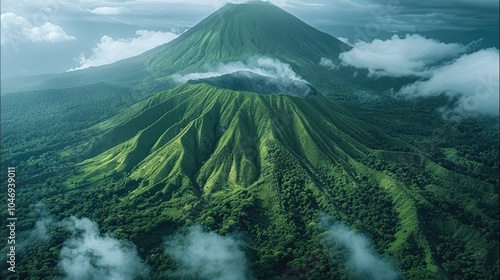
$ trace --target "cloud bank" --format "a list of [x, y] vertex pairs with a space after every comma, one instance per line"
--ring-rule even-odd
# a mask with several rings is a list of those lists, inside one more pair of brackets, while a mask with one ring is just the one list
[[117, 15], [121, 14], [121, 9], [117, 7], [100, 7], [96, 8], [89, 11], [94, 14], [108, 16], [113, 15]]
[[60, 253], [60, 259], [58, 264], [62, 269], [66, 275], [65, 279], [78, 280], [99, 280], [103, 279], [114, 280], [143, 279], [147, 279], [150, 269], [141, 259], [138, 254], [135, 246], [131, 243], [117, 240], [107, 235], [101, 235], [98, 228], [97, 224], [86, 218], [80, 219], [72, 217], [65, 222], [66, 227], [71, 231], [72, 237], [64, 242], [64, 246]]
[[177, 234], [169, 238], [165, 244], [165, 251], [178, 265], [178, 269], [168, 274], [176, 279], [200, 279], [223, 280], [239, 280], [252, 279], [248, 276], [247, 261], [245, 254], [241, 249], [237, 241], [230, 237], [221, 236], [213, 232], [204, 232], [200, 226], [194, 226], [189, 229], [187, 235]]
[[328, 218], [322, 216], [322, 224], [329, 229], [328, 230], [327, 242], [331, 244], [335, 243], [339, 243], [348, 250], [349, 254], [348, 266], [360, 279], [381, 280], [399, 279], [399, 276], [395, 269], [390, 266], [387, 262], [370, 249], [371, 242], [361, 234], [354, 233], [345, 225], [339, 222], [332, 223]]
[[95, 66], [99, 66], [113, 63], [120, 60], [138, 55], [163, 44], [167, 43], [176, 38], [178, 34], [167, 32], [160, 32], [144, 30], [138, 30], [136, 33], [136, 37], [123, 39], [114, 39], [108, 36], [103, 36], [100, 41], [93, 49], [91, 54], [87, 57], [82, 53], [77, 59], [80, 65], [79, 67], [70, 69], [70, 71], [79, 70]]
[[[485, 49], [472, 53], [467, 53], [476, 42], [473, 42], [467, 46], [452, 43], [447, 44], [415, 34], [400, 38], [396, 35], [385, 41], [377, 39], [369, 43], [360, 41], [355, 43], [352, 50], [339, 54], [343, 64], [369, 70], [369, 75], [376, 77], [383, 76], [398, 77], [419, 76], [422, 80], [404, 87], [398, 93], [409, 97], [416, 96], [427, 96], [445, 94], [454, 99], [458, 100], [457, 106], [451, 109], [455, 115], [459, 114], [461, 118], [474, 115], [478, 113], [495, 116], [499, 116], [499, 50], [494, 48]], [[449, 109], [443, 109], [444, 114], [450, 113]]]
[[58, 42], [76, 40], [76, 38], [67, 34], [60, 26], [47, 22], [38, 26], [33, 25], [26, 19], [11, 12], [1, 13], [1, 44], [9, 43], [30, 42], [49, 42], [53, 43]]
[[205, 72], [201, 72], [191, 73], [183, 76], [179, 75], [173, 75], [172, 78], [178, 82], [181, 83], [191, 80], [205, 79], [229, 74], [237, 72], [251, 72], [258, 75], [282, 79], [287, 79], [308, 83], [300, 76], [294, 72], [291, 66], [277, 59], [266, 57], [253, 57], [244, 62], [239, 61], [226, 63], [221, 63], [214, 66], [207, 66]]
[[[486, 0], [477, 1], [467, 0], [445, 0], [437, 2], [431, 0], [413, 1], [409, 0], [387, 1], [363, 0], [339, 0], [335, 1], [327, 0], [302, 1], [294, 0], [273, 0], [272, 2], [311, 24], [335, 26], [344, 25], [362, 27], [368, 24], [374, 24], [384, 30], [392, 31], [397, 30], [412, 31], [418, 27], [425, 30], [442, 29], [463, 29], [468, 30], [487, 29], [498, 30], [498, 1]], [[89, 11], [102, 7], [122, 7], [129, 11], [134, 11], [132, 15], [127, 18], [127, 23], [138, 26], [150, 26], [145, 24], [153, 21], [157, 28], [161, 28], [171, 18], [176, 17], [182, 21], [188, 21], [191, 26], [207, 15], [228, 2], [243, 3], [247, 0], [234, 0], [230, 1], [220, 0], [188, 0], [184, 1], [174, 0], [134, 0], [124, 1], [82, 0], [78, 1], [68, 0], [47, 1], [39, 0], [17, 0], [15, 1], [1, 1], [2, 10], [6, 12], [14, 12], [28, 17], [47, 6], [55, 6], [59, 8], [61, 18], [68, 15], [81, 19], [89, 16]], [[99, 19], [111, 22], [117, 22], [113, 17]], [[476, 17], [470, 15], [482, 15]]]
[[462, 56], [452, 63], [435, 70], [432, 77], [425, 81], [420, 81], [402, 88], [400, 93], [406, 95], [436, 95], [444, 93], [452, 97], [460, 97], [458, 107], [454, 109], [458, 113], [468, 113], [481, 112], [490, 115], [499, 115], [499, 50], [492, 48], [465, 55]]
[[376, 39], [369, 43], [362, 41], [355, 42], [353, 47], [350, 51], [342, 53], [339, 57], [343, 62], [344, 65], [350, 65], [359, 68], [368, 69], [371, 75], [380, 76], [393, 76], [397, 77], [410, 76], [426, 76], [430, 75], [431, 67], [438, 63], [455, 57], [467, 51], [467, 47], [460, 44], [453, 43], [449, 44], [442, 43], [436, 40], [428, 39], [417, 34], [411, 35], [407, 34], [405, 38], [400, 38], [396, 34], [390, 40], [384, 40]]

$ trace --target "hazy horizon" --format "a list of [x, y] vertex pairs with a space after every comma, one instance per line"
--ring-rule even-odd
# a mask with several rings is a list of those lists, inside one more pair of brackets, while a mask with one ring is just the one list
[[[65, 72], [69, 70], [101, 65], [139, 54], [158, 45], [169, 42], [185, 30], [193, 26], [229, 1], [207, 1], [190, 0], [183, 3], [168, 0], [156, 1], [150, 0], [118, 1], [84, 0], [73, 2], [68, 0], [50, 1], [31, 1], [24, 0], [13, 2], [5, 1], [1, 3], [2, 17], [1, 78]], [[479, 39], [487, 46], [498, 46], [498, 2], [489, 0], [477, 1], [442, 1], [438, 4], [432, 4], [428, 1], [413, 3], [409, 1], [388, 1], [384, 4], [369, 0], [363, 1], [345, 0], [333, 2], [324, 0], [305, 3], [300, 1], [284, 0], [270, 1], [316, 28], [333, 36], [345, 38], [353, 42], [359, 40], [370, 42], [376, 39], [388, 39], [394, 34], [419, 34], [426, 37], [449, 43], [453, 42], [467, 44]], [[230, 1], [240, 3], [245, 1]]]

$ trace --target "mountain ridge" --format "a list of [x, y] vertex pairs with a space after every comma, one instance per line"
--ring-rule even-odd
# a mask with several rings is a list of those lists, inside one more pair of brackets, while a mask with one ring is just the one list
[[[100, 128], [106, 129], [101, 139], [96, 139], [90, 152], [95, 155], [79, 165], [76, 176], [68, 177], [66, 187], [70, 189], [100, 185], [117, 174], [127, 174], [126, 178], [135, 182], [124, 201], [143, 201], [147, 204], [160, 203], [175, 213], [173, 205], [190, 201], [202, 201], [206, 207], [217, 197], [244, 190], [254, 193], [256, 199], [269, 208], [258, 208], [271, 216], [279, 215], [275, 206], [294, 211], [281, 204], [273, 205], [275, 199], [283, 200], [280, 188], [287, 188], [290, 179], [299, 193], [307, 193], [311, 203], [308, 207], [297, 202], [300, 209], [307, 207], [313, 212], [295, 221], [294, 227], [303, 228], [302, 221], [309, 221], [317, 211], [355, 222], [350, 215], [357, 215], [346, 206], [335, 205], [336, 200], [351, 199], [337, 194], [333, 190], [349, 193], [367, 187], [373, 192], [383, 192], [391, 199], [394, 226], [377, 222], [378, 229], [370, 228], [370, 233], [381, 229], [394, 235], [383, 248], [394, 257], [410, 254], [422, 260], [425, 268], [419, 266], [406, 271], [407, 275], [418, 275], [432, 278], [444, 275], [434, 256], [435, 240], [425, 234], [431, 228], [420, 218], [422, 209], [442, 215], [444, 210], [429, 201], [429, 194], [422, 194], [404, 178], [392, 177], [388, 171], [375, 166], [373, 162], [393, 163], [419, 170], [429, 178], [426, 184], [440, 186], [431, 193], [457, 188], [465, 182], [464, 193], [459, 195], [462, 204], [472, 197], [486, 205], [493, 203], [499, 196], [491, 196], [495, 189], [489, 184], [450, 172], [418, 153], [418, 149], [385, 134], [377, 128], [358, 120], [347, 111], [319, 94], [307, 99], [285, 95], [266, 95], [220, 88], [205, 83], [187, 84], [157, 94], [137, 105], [132, 114], [125, 112], [111, 119]], [[468, 226], [460, 226], [455, 218], [448, 218], [461, 231], [469, 232], [474, 239], [461, 235], [470, 248], [478, 248], [489, 242], [476, 231], [471, 232]], [[491, 216], [481, 207], [468, 205], [469, 209], [491, 223]], [[107, 141], [124, 135], [123, 131], [129, 132], [127, 137], [111, 144]], [[220, 220], [220, 228], [231, 229], [227, 220]], [[371, 213], [372, 219], [385, 219], [378, 213]], [[405, 246], [414, 246], [415, 252], [409, 253]], [[203, 218], [208, 208], [199, 208]], [[202, 219], [196, 213], [192, 219]], [[382, 150], [378, 148], [381, 144], [385, 146]], [[178, 213], [173, 216], [181, 219]]]
[[[241, 236], [250, 269], [257, 279], [332, 279], [376, 277], [379, 273], [352, 269], [352, 249], [333, 237], [335, 229], [346, 228], [352, 243], [393, 266], [392, 279], [480, 279], [498, 276], [498, 189], [494, 167], [474, 162], [469, 155], [461, 157], [457, 151], [459, 144], [447, 150], [431, 141], [432, 153], [425, 153], [416, 133], [404, 137], [380, 123], [360, 118], [356, 108], [347, 108], [325, 96], [344, 94], [352, 95], [362, 87], [378, 90], [375, 82], [369, 83], [350, 69], [331, 71], [319, 65], [319, 57], [336, 59], [343, 46], [334, 38], [318, 31], [273, 5], [250, 4], [232, 5], [224, 7], [172, 43], [157, 48], [137, 57], [78, 73], [67, 73], [46, 83], [67, 86], [75, 90], [46, 91], [47, 96], [68, 98], [68, 105], [48, 112], [32, 97], [40, 92], [8, 96], [7, 113], [13, 117], [7, 125], [2, 119], [2, 127], [8, 129], [9, 152], [34, 176], [25, 181], [19, 203], [27, 225], [38, 226], [33, 209], [42, 204], [61, 220], [71, 216], [91, 218], [112, 238], [133, 242], [152, 272], [151, 279], [165, 279], [165, 272], [183, 266], [165, 254], [164, 237], [198, 224], [218, 236]], [[47, 241], [35, 241], [27, 250], [33, 258], [21, 258], [19, 267], [29, 267], [39, 275], [55, 278], [64, 276], [56, 263], [68, 232], [54, 224], [49, 231], [58, 237]], [[46, 122], [35, 123], [23, 130], [15, 131], [30, 112], [23, 107], [37, 109], [33, 114]], [[79, 126], [65, 126], [64, 122], [53, 124], [52, 114], [63, 120], [87, 120]], [[485, 169], [486, 177], [457, 169], [464, 165]], [[94, 87], [77, 88], [75, 84], [89, 82], [92, 78], [108, 80]], [[290, 86], [290, 80], [310, 88], [315, 94], [297, 94], [297, 85]], [[429, 105], [422, 115], [425, 121], [433, 118]], [[322, 222], [324, 217], [336, 221], [330, 228]], [[479, 134], [477, 130], [459, 135], [470, 137]], [[126, 80], [127, 87], [108, 86]], [[88, 103], [91, 96], [100, 96], [98, 102]], [[397, 118], [398, 125], [415, 125]], [[435, 132], [431, 122], [425, 135]], [[266, 63], [253, 63], [255, 55]], [[97, 109], [83, 106], [98, 103]], [[285, 82], [285, 87], [271, 86]], [[26, 236], [31, 234], [23, 224]], [[392, 103], [383, 108], [392, 110]], [[29, 278], [26, 272], [18, 277]]]

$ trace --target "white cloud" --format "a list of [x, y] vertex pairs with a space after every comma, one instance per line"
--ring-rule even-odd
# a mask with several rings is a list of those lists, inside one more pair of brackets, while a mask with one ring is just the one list
[[288, 1], [284, 2], [289, 4], [287, 5], [293, 4], [291, 5], [295, 4], [308, 7], [325, 7], [328, 5], [325, 3], [310, 3], [302, 1]]
[[9, 43], [30, 42], [50, 42], [54, 43], [56, 42], [76, 40], [76, 38], [67, 34], [60, 26], [47, 22], [39, 26], [35, 26], [26, 19], [11, 12], [1, 14], [1, 44]]
[[[272, 0], [271, 2], [280, 7], [284, 8], [300, 18], [310, 22], [324, 22], [327, 26], [344, 25], [363, 27], [367, 24], [376, 25], [380, 30], [395, 31], [414, 31], [418, 24], [419, 30], [448, 29], [460, 29], [465, 30], [492, 29], [498, 30], [498, 1], [478, 1], [468, 0], [464, 1], [448, 0], [436, 2], [435, 0], [413, 1], [404, 0], [396, 1], [350, 0], [320, 0], [310, 1], [288, 0]], [[175, 15], [181, 15], [183, 25], [191, 25], [228, 2], [240, 3], [247, 2], [247, 0], [183, 0], [122, 0], [118, 1], [82, 0], [18, 0], [14, 1], [1, 1], [2, 11], [7, 12], [12, 12], [29, 17], [48, 6], [58, 7], [58, 13], [48, 13], [56, 18], [79, 17], [79, 21], [88, 20], [88, 11], [100, 7], [124, 7], [129, 11], [133, 11], [133, 15], [127, 18], [127, 23], [146, 23], [154, 17], [155, 22], [161, 21], [168, 12], [175, 11]], [[98, 20], [113, 22], [117, 19], [108, 18]], [[470, 14], [480, 14], [480, 17], [471, 17]], [[364, 34], [372, 39], [375, 35]], [[157, 25], [154, 27], [160, 27], [166, 25]]]
[[166, 43], [176, 38], [179, 35], [169, 32], [159, 32], [144, 30], [137, 30], [135, 38], [117, 39], [116, 40], [108, 36], [103, 36], [100, 41], [93, 49], [91, 55], [87, 57], [82, 53], [78, 59], [80, 66], [76, 68], [70, 69], [70, 71], [83, 69], [95, 66], [99, 66], [109, 64], [120, 60], [138, 55], [158, 46]]
[[[457, 97], [459, 101], [455, 109], [443, 109], [445, 117], [451, 113], [455, 117], [461, 118], [479, 113], [490, 115], [499, 115], [499, 58], [498, 49], [481, 50], [471, 54], [464, 54], [478, 42], [473, 42], [467, 46], [452, 43], [447, 44], [415, 34], [400, 38], [395, 35], [389, 40], [381, 40], [377, 39], [369, 43], [359, 41], [354, 44], [353, 49], [340, 55], [343, 65], [349, 65], [363, 69], [368, 69], [370, 75], [377, 76], [391, 76], [395, 77], [414, 76], [421, 77], [422, 80], [406, 86], [401, 89], [399, 93], [408, 96], [427, 96], [445, 93], [453, 99]], [[326, 66], [327, 60], [321, 65]]]
[[62, 41], [75, 40], [76, 38], [65, 33], [61, 27], [48, 22], [47, 22], [40, 26], [36, 26], [30, 29], [26, 35], [31, 41], [36, 42], [44, 41], [51, 42], [58, 42]]
[[175, 75], [172, 77], [179, 82], [186, 82], [189, 80], [205, 79], [224, 75], [242, 71], [252, 72], [259, 75], [276, 78], [285, 79], [307, 83], [307, 81], [303, 80], [301, 76], [294, 72], [291, 66], [277, 59], [266, 57], [253, 57], [244, 62], [238, 61], [218, 64], [214, 66], [208, 66], [205, 72], [201, 72], [191, 73], [183, 76]]
[[386, 261], [370, 249], [370, 241], [364, 236], [358, 233], [354, 233], [345, 225], [339, 222], [332, 223], [326, 216], [322, 216], [322, 224], [328, 228], [327, 242], [332, 245], [335, 244], [340, 244], [348, 250], [349, 254], [348, 267], [361, 279], [386, 280], [399, 279], [398, 273]]
[[342, 37], [337, 37], [338, 40], [350, 46], [354, 46], [349, 40], [348, 38]]
[[338, 64], [337, 66], [332, 60], [322, 57], [324, 58], [321, 58], [319, 65], [330, 69], [331, 70], [336, 69], [338, 68]]
[[499, 49], [491, 48], [462, 56], [452, 63], [436, 70], [431, 78], [425, 81], [420, 81], [403, 88], [399, 93], [411, 96], [434, 95], [445, 93], [453, 97], [458, 96], [460, 99], [457, 107], [454, 112], [463, 114], [480, 112], [491, 115], [499, 115]]
[[35, 208], [35, 210], [40, 216], [39, 220], [35, 224], [34, 228], [27, 232], [27, 236], [20, 242], [16, 244], [21, 248], [29, 247], [36, 242], [45, 242], [50, 240], [51, 236], [50, 231], [51, 227], [57, 224], [57, 220], [55, 216], [51, 215], [48, 211], [45, 210], [44, 206]]
[[237, 241], [230, 237], [225, 237], [212, 232], [204, 232], [200, 226], [196, 226], [191, 228], [186, 236], [178, 234], [170, 238], [166, 243], [166, 254], [170, 255], [177, 264], [178, 269], [168, 274], [176, 279], [200, 279], [223, 280], [240, 280], [251, 279], [248, 275], [247, 260], [245, 254], [241, 249]]
[[36, 240], [48, 241], [51, 237], [49, 231], [50, 226], [54, 224], [56, 221], [55, 217], [49, 214], [44, 213], [40, 220], [37, 221], [34, 228], [30, 233], [30, 237], [28, 239], [29, 241]]
[[107, 235], [101, 235], [98, 228], [97, 224], [86, 218], [78, 219], [72, 216], [66, 223], [66, 227], [71, 231], [72, 237], [64, 242], [64, 246], [61, 250], [59, 263], [58, 264], [63, 270], [67, 279], [78, 280], [96, 280], [107, 279], [112, 280], [143, 279], [147, 279], [150, 271], [149, 267], [140, 259], [135, 246], [131, 243], [117, 240]]
[[361, 41], [356, 42], [350, 51], [342, 53], [339, 57], [343, 62], [344, 65], [350, 65], [355, 67], [368, 69], [371, 75], [380, 76], [393, 76], [398, 77], [415, 75], [416, 76], [427, 76], [431, 74], [431, 67], [444, 60], [453, 58], [467, 51], [467, 46], [453, 43], [449, 44], [442, 43], [432, 39], [428, 39], [417, 34], [411, 35], [407, 34], [404, 38], [399, 38], [396, 34], [389, 40], [385, 40], [376, 39], [369, 43]]
[[121, 9], [117, 7], [99, 7], [89, 11], [91, 12], [91, 13], [99, 15], [117, 15], [121, 14]]

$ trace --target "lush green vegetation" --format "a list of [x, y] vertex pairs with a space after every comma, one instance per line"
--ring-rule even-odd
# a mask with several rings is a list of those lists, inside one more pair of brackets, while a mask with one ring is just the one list
[[[247, 252], [257, 278], [290, 276], [319, 279], [342, 278], [350, 275], [346, 265], [346, 253], [334, 254], [325, 242], [319, 216], [324, 213], [369, 236], [379, 254], [388, 256], [405, 275], [411, 278], [487, 278], [497, 272], [498, 256], [497, 188], [470, 169], [467, 161], [457, 160], [462, 142], [474, 122], [460, 123], [462, 134], [448, 135], [454, 142], [446, 144], [456, 149], [456, 157], [448, 157], [448, 162], [465, 176], [434, 163], [442, 158], [417, 146], [406, 144], [407, 136], [394, 129], [391, 136], [373, 125], [358, 119], [321, 96], [305, 99], [281, 95], [272, 96], [218, 89], [204, 84], [186, 85], [162, 92], [103, 122], [91, 126], [93, 116], [88, 116], [89, 131], [101, 136], [55, 148], [49, 145], [47, 152], [17, 159], [19, 164], [32, 174], [46, 174], [29, 180], [28, 172], [24, 173], [23, 188], [19, 196], [20, 216], [26, 217], [18, 231], [28, 233], [38, 219], [35, 209], [41, 203], [60, 220], [70, 216], [87, 217], [98, 223], [104, 232], [112, 232], [116, 238], [134, 241], [155, 275], [176, 267], [174, 262], [162, 252], [162, 238], [183, 227], [197, 223], [222, 235], [237, 232], [245, 233]], [[21, 254], [21, 266], [30, 267], [17, 277], [59, 275], [63, 272], [56, 269], [61, 242], [68, 234], [61, 225], [54, 224], [50, 229], [53, 236], [49, 241], [38, 240]], [[495, 133], [484, 126], [484, 133], [475, 136], [489, 142]], [[90, 158], [74, 167], [78, 158], [68, 156], [76, 152]], [[26, 151], [38, 151], [39, 145], [26, 145]], [[55, 142], [65, 136], [61, 133], [52, 135]], [[36, 261], [27, 255], [38, 255], [43, 261]]]
[[[349, 262], [350, 251], [340, 245], [327, 242], [328, 228], [320, 220], [324, 215], [371, 239], [370, 250], [386, 259], [405, 279], [495, 279], [499, 278], [498, 141], [498, 119], [471, 118], [455, 123], [444, 120], [437, 109], [451, 102], [444, 96], [405, 100], [393, 97], [390, 92], [409, 81], [384, 78], [374, 80], [346, 66], [334, 74], [318, 64], [320, 57], [336, 58], [344, 46], [339, 41], [313, 29], [275, 7], [259, 5], [228, 5], [171, 43], [119, 64], [82, 72], [83, 85], [113, 70], [108, 83], [70, 87], [79, 74], [68, 73], [45, 83], [50, 89], [2, 96], [2, 171], [8, 166], [18, 166], [17, 212], [18, 274], [9, 274], [3, 260], [1, 276], [6, 279], [48, 279], [65, 276], [62, 267], [58, 265], [64, 243], [72, 234], [63, 223], [69, 216], [86, 217], [99, 224], [102, 233], [136, 244], [140, 256], [151, 269], [150, 279], [165, 279], [168, 272], [181, 266], [164, 251], [163, 238], [195, 224], [223, 236], [237, 235], [249, 260], [249, 268], [257, 279], [356, 279]], [[182, 84], [174, 87], [166, 82], [160, 92], [153, 91], [173, 73], [187, 73], [207, 63], [244, 59], [256, 55], [272, 56], [288, 63], [318, 91], [314, 97], [303, 98], [280, 94], [260, 94], [246, 91], [250, 87], [222, 88], [202, 82]], [[34, 231], [39, 220], [46, 221], [47, 232]], [[116, 69], [130, 64], [136, 65], [121, 73]], [[2, 220], [2, 237], [8, 228]], [[2, 255], [6, 257], [7, 247], [2, 247]]]

